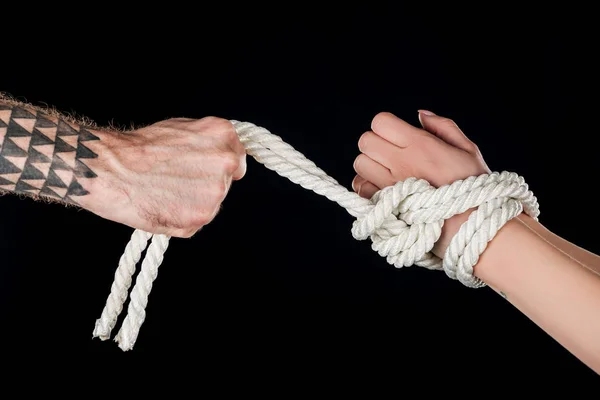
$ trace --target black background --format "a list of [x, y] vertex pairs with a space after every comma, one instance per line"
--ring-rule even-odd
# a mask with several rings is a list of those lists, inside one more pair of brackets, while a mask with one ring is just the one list
[[[378, 111], [389, 111], [416, 125], [419, 107], [453, 118], [479, 146], [491, 170], [512, 170], [524, 176], [541, 203], [541, 221], [554, 232], [592, 251], [600, 252], [593, 227], [599, 222], [592, 190], [597, 169], [597, 79], [592, 32], [574, 32], [566, 20], [549, 18], [548, 11], [464, 10], [460, 19], [429, 4], [412, 8], [386, 6], [302, 9], [295, 6], [192, 11], [160, 9], [131, 16], [114, 10], [96, 10], [89, 15], [33, 26], [35, 40], [15, 39], [0, 67], [0, 89], [24, 100], [88, 116], [100, 124], [141, 125], [172, 117], [201, 117], [209, 115], [254, 122], [279, 135], [349, 189], [354, 174], [352, 163], [358, 154], [357, 141]], [[370, 242], [355, 242], [350, 233], [352, 217], [335, 203], [295, 185], [251, 159], [245, 179], [234, 184], [219, 216], [191, 240], [172, 239], [150, 297], [147, 317], [133, 352], [122, 353], [113, 342], [91, 340], [93, 326], [104, 305], [117, 263], [132, 230], [86, 212], [9, 196], [0, 198], [2, 352], [35, 355], [77, 353], [118, 360], [171, 353], [221, 372], [233, 366], [312, 369], [332, 360], [361, 368], [383, 366], [406, 377], [440, 373], [468, 377], [473, 373], [494, 371], [497, 377], [554, 376], [577, 383], [596, 380], [597, 376], [491, 289], [469, 289], [439, 273], [417, 268], [394, 269], [370, 249]]]

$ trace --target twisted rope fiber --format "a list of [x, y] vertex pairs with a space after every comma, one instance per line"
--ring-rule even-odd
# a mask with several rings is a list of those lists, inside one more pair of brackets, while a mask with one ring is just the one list
[[[299, 185], [337, 203], [356, 219], [353, 223], [351, 233], [356, 240], [371, 239], [371, 248], [397, 268], [415, 265], [432, 270], [444, 270], [447, 276], [473, 288], [484, 287], [485, 283], [473, 276], [473, 269], [487, 245], [507, 222], [523, 212], [537, 220], [539, 215], [539, 204], [522, 177], [507, 171], [469, 177], [438, 188], [433, 187], [423, 179], [409, 178], [379, 191], [370, 199], [365, 199], [344, 187], [278, 136], [249, 122], [232, 122], [247, 153], [271, 170]], [[152, 238], [132, 292], [127, 315], [115, 339], [123, 351], [132, 349], [145, 318], [145, 309], [153, 282], [156, 278], [170, 238], [164, 235], [154, 235], [135, 229], [119, 263], [107, 302], [101, 316], [96, 322], [94, 336], [104, 340], [108, 339], [125, 302], [135, 268], [148, 241]], [[430, 252], [440, 236], [444, 221], [472, 208], [476, 208], [451, 241], [443, 260]]]

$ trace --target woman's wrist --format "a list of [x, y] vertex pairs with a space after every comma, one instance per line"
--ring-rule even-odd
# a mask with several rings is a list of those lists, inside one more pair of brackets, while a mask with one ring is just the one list
[[[504, 254], [509, 253], [515, 250], [512, 246], [515, 238], [519, 238], [516, 242], [523, 241], [539, 240], [542, 239], [536, 232], [518, 218], [514, 218], [506, 223], [497, 233], [495, 237], [489, 242], [473, 271], [474, 275], [493, 287], [497, 284], [493, 279], [493, 271], [500, 264], [504, 264]], [[463, 223], [467, 221], [470, 215], [477, 208], [472, 208], [461, 214], [455, 216], [447, 220], [444, 225], [440, 238], [432, 250], [435, 255], [444, 259], [445, 252], [453, 238], [458, 232]], [[483, 267], [478, 267], [483, 264]]]
[[439, 258], [443, 258], [446, 250], [455, 235], [459, 230], [463, 223], [467, 221], [471, 213], [476, 210], [476, 208], [472, 208], [461, 214], [452, 217], [445, 221], [442, 230], [440, 237], [432, 249], [432, 253], [439, 257]]

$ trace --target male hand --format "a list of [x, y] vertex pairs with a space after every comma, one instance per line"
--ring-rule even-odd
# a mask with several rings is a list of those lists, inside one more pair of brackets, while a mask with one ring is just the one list
[[[424, 129], [415, 127], [389, 113], [380, 113], [374, 117], [371, 127], [372, 131], [365, 132], [359, 140], [358, 144], [361, 154], [355, 159], [354, 168], [357, 174], [352, 183], [353, 188], [361, 197], [370, 198], [378, 190], [410, 177], [414, 177], [427, 180], [432, 186], [437, 187], [474, 175], [478, 175], [491, 172], [485, 162], [477, 146], [469, 140], [452, 120], [437, 116], [427, 111], [419, 111], [419, 118]], [[463, 214], [455, 216], [445, 222], [440, 239], [432, 251], [441, 258], [450, 241], [472, 210]]]
[[232, 181], [241, 179], [246, 173], [246, 154], [233, 126], [229, 121], [214, 117], [207, 117], [200, 120], [180, 118], [166, 120], [134, 131], [108, 134], [102, 131], [92, 131], [102, 139], [92, 145], [99, 156], [88, 163], [98, 177], [87, 179], [84, 187], [89, 191], [88, 195], [77, 198], [79, 204], [102, 217], [153, 233], [160, 233], [176, 237], [189, 238], [201, 228], [213, 220], [229, 190]]

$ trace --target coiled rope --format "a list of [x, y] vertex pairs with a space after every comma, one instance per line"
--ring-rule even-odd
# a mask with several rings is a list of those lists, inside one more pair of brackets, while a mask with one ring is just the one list
[[[510, 172], [494, 173], [470, 177], [435, 189], [424, 179], [411, 178], [380, 190], [370, 199], [365, 199], [344, 187], [278, 136], [252, 123], [235, 121], [232, 122], [247, 153], [273, 171], [299, 185], [339, 204], [355, 218], [351, 231], [356, 240], [372, 239], [372, 249], [397, 268], [415, 265], [434, 270], [444, 270], [449, 277], [473, 288], [485, 286], [483, 282], [473, 275], [473, 269], [488, 243], [507, 222], [523, 212], [537, 220], [540, 211], [537, 200], [522, 177]], [[168, 246], [170, 237], [163, 235], [155, 235], [135, 229], [120, 260], [110, 294], [100, 318], [96, 322], [93, 335], [103, 340], [109, 339], [127, 297], [137, 265], [147, 244], [151, 240], [133, 289], [126, 316], [115, 339], [122, 350], [132, 350], [145, 317], [145, 310], [150, 292]], [[430, 252], [439, 238], [445, 220], [477, 206], [452, 240], [442, 260]]]

